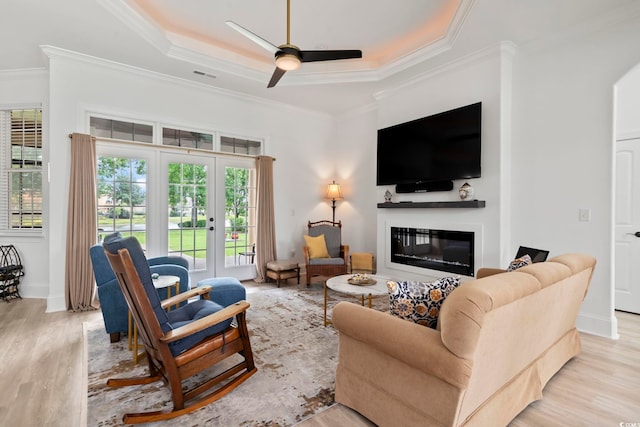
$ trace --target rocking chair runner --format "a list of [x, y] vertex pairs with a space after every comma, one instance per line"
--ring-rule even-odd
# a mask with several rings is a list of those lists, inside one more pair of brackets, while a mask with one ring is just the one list
[[[240, 301], [223, 308], [208, 298], [211, 287], [205, 286], [196, 288], [163, 301], [159, 299], [152, 282], [148, 266], [140, 245], [134, 237], [104, 243], [105, 253], [118, 281], [136, 323], [146, 351], [149, 368], [149, 376], [123, 379], [109, 379], [106, 385], [113, 387], [146, 384], [162, 379], [166, 381], [171, 390], [173, 409], [140, 413], [124, 414], [123, 421], [130, 424], [143, 423], [169, 419], [194, 411], [224, 396], [256, 372], [246, 324], [245, 313], [249, 306], [248, 302]], [[210, 378], [188, 390], [182, 391], [182, 381], [235, 354], [239, 354], [244, 357], [240, 362], [214, 377]], [[167, 313], [164, 309], [197, 296], [204, 298]], [[235, 315], [237, 325], [232, 324]]]

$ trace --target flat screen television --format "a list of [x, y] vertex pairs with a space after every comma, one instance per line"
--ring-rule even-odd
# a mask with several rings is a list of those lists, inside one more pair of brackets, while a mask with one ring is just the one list
[[409, 186], [416, 185], [417, 189], [430, 187], [419, 185], [425, 183], [435, 183], [435, 188], [442, 189], [436, 184], [459, 179], [476, 178], [481, 176], [481, 102], [480, 102], [378, 130], [377, 139], [377, 185], [392, 185]]

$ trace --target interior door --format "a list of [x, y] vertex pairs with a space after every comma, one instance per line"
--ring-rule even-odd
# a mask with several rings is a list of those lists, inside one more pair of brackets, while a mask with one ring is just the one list
[[616, 238], [615, 247], [615, 305], [616, 309], [640, 314], [640, 138], [621, 141], [617, 141], [616, 154], [616, 169], [615, 234]]

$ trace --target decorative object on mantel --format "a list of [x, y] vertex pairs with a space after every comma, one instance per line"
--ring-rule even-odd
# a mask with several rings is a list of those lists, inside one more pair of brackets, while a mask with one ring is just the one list
[[467, 182], [466, 182], [460, 187], [459, 191], [459, 195], [461, 200], [472, 200], [473, 198], [474, 192], [474, 188]]
[[340, 200], [344, 198], [341, 191], [340, 184], [336, 183], [335, 180], [330, 184], [328, 185], [327, 189], [326, 198], [332, 200], [333, 222], [335, 222], [335, 218], [336, 200]]
[[390, 203], [392, 198], [392, 195], [390, 191], [388, 190], [386, 190], [384, 194], [384, 199], [385, 203]]

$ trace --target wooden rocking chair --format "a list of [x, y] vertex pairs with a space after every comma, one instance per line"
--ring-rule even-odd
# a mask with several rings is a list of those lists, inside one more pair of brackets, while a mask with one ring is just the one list
[[[256, 372], [246, 324], [245, 313], [249, 306], [247, 301], [239, 301], [223, 307], [210, 300], [211, 287], [199, 287], [160, 302], [143, 251], [135, 237], [104, 242], [105, 253], [118, 281], [139, 331], [146, 353], [150, 375], [143, 377], [116, 379], [109, 379], [106, 385], [113, 387], [146, 384], [162, 379], [170, 386], [173, 404], [172, 409], [142, 413], [131, 413], [124, 415], [123, 420], [127, 424], [145, 423], [174, 418], [193, 411], [215, 401], [228, 393]], [[223, 372], [196, 385], [190, 389], [183, 391], [182, 381], [235, 354], [240, 354], [244, 359]], [[202, 298], [167, 313], [165, 309], [186, 300], [198, 296]]]

